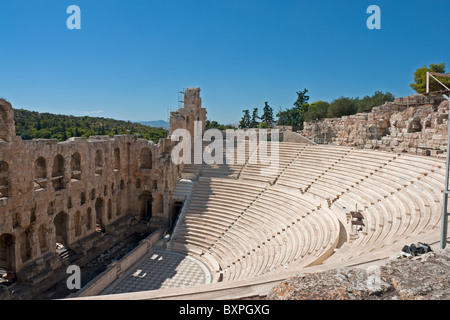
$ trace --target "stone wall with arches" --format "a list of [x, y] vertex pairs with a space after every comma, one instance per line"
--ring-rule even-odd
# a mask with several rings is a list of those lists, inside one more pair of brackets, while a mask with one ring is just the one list
[[0, 267], [17, 275], [18, 282], [25, 283], [31, 279], [35, 279], [39, 270], [35, 265], [43, 262], [55, 269], [65, 264], [59, 259], [56, 244], [60, 243], [87, 260], [102, 248], [102, 244], [118, 241], [132, 231], [132, 227], [148, 217], [143, 210], [143, 193], [148, 194], [147, 200], [164, 199], [156, 204], [150, 201], [151, 215], [145, 222], [148, 227], [155, 221], [160, 225], [168, 222], [170, 198], [182, 169], [171, 161], [171, 151], [175, 143], [167, 139], [160, 139], [158, 143], [142, 139], [136, 139], [131, 135], [120, 135], [113, 138], [106, 136], [96, 136], [88, 138], [71, 138], [65, 141], [38, 139], [27, 141], [15, 136], [12, 106], [6, 100], [0, 99], [0, 210]]

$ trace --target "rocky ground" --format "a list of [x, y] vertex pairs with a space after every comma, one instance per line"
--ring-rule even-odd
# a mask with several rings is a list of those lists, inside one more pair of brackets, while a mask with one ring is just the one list
[[266, 299], [273, 300], [350, 300], [354, 299], [361, 300], [446, 300], [450, 299], [450, 247], [443, 250], [438, 250], [413, 257], [393, 260], [378, 268], [344, 268], [313, 274], [300, 274], [284, 281], [272, 289]]

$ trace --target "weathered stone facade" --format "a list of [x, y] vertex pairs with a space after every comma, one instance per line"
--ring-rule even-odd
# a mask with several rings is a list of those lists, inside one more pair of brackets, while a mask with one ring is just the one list
[[369, 113], [361, 113], [340, 118], [330, 118], [304, 124], [303, 135], [318, 143], [328, 143], [340, 145], [357, 146], [364, 148], [372, 148], [390, 151], [417, 153], [435, 156], [442, 156], [447, 149], [448, 115], [448, 102], [442, 97], [427, 97], [420, 95], [413, 95], [403, 98], [396, 98], [394, 102], [388, 102], [381, 106], [375, 108]]
[[200, 95], [200, 88], [187, 88], [184, 94], [184, 107], [172, 112], [170, 118], [170, 127], [171, 133], [177, 129], [185, 129], [189, 131], [192, 138], [195, 132], [194, 127], [196, 121], [200, 121], [201, 128], [201, 134], [203, 134], [205, 130], [206, 120], [206, 109], [201, 107], [202, 105], [202, 101]]
[[[88, 138], [71, 138], [64, 142], [41, 139], [26, 141], [15, 135], [12, 105], [0, 98], [0, 269], [8, 271], [8, 277], [17, 279], [13, 285], [29, 287], [28, 298], [65, 276], [67, 265], [75, 261], [77, 265], [82, 265], [133, 232], [149, 230], [170, 225], [172, 221], [170, 198], [183, 168], [171, 162], [171, 151], [175, 143], [168, 139], [160, 139], [158, 144], [144, 139], [136, 139], [131, 135], [120, 135], [113, 138], [106, 136], [97, 136]], [[69, 250], [72, 257], [63, 260], [57, 248], [57, 242]]]

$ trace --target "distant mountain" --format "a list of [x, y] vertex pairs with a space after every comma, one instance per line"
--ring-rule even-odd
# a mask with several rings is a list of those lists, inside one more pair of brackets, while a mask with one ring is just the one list
[[170, 125], [169, 122], [162, 120], [157, 120], [153, 121], [140, 121], [136, 122], [139, 123], [143, 125], [159, 128], [169, 129]]

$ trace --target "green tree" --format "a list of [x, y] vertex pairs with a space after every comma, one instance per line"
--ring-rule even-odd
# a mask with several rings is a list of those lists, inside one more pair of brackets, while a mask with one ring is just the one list
[[290, 117], [289, 119], [289, 114], [288, 110], [283, 110], [280, 106], [280, 109], [278, 113], [276, 115], [278, 119], [277, 121], [277, 125], [284, 126], [290, 125], [289, 123]]
[[24, 140], [37, 138], [54, 139], [62, 141], [74, 136], [79, 136], [87, 138], [92, 135], [104, 134], [111, 137], [116, 134], [124, 134], [135, 133], [157, 143], [159, 139], [167, 136], [168, 131], [161, 128], [155, 128], [127, 121], [102, 118], [80, 117], [60, 115], [53, 115], [55, 114], [33, 112], [22, 109], [14, 109], [14, 119], [16, 126], [16, 134]]
[[252, 128], [257, 128], [259, 124], [258, 120], [261, 119], [258, 115], [258, 108], [254, 108], [252, 114], [250, 126]]
[[340, 97], [340, 98], [333, 100], [331, 104], [330, 105], [328, 112], [328, 117], [333, 118], [341, 117], [347, 115], [351, 115], [356, 113], [356, 102], [358, 101], [357, 97], [356, 99], [347, 97]]
[[292, 109], [281, 110], [277, 113], [278, 121], [277, 120], [277, 125], [291, 126], [301, 126], [303, 123], [304, 119], [301, 112], [296, 108], [290, 108]]
[[245, 128], [249, 128], [251, 124], [251, 120], [249, 110], [244, 110], [243, 109], [244, 115], [239, 123], [239, 127], [243, 129]]
[[309, 91], [306, 88], [302, 91], [296, 92], [298, 96], [296, 102], [294, 102], [294, 106], [299, 109], [301, 109], [304, 104], [308, 102], [310, 97], [305, 94]]
[[356, 108], [356, 112], [360, 113], [361, 112], [369, 112], [373, 109], [371, 108], [382, 105], [386, 102], [391, 102], [395, 99], [394, 95], [389, 92], [384, 93], [380, 91], [376, 91], [373, 96], [366, 96], [363, 98], [356, 101], [355, 100]]
[[[439, 64], [430, 64], [429, 68], [426, 65], [421, 68], [417, 69], [414, 73], [414, 83], [410, 84], [410, 87], [418, 93], [426, 93], [426, 76], [427, 72], [445, 73], [445, 63], [441, 63]], [[430, 78], [430, 91], [439, 91], [445, 89], [434, 79]], [[450, 78], [434, 76], [446, 86], [450, 88]]]
[[308, 109], [304, 114], [304, 121], [309, 122], [328, 117], [327, 116], [330, 105], [328, 102], [321, 101], [317, 101], [309, 105]]
[[268, 102], [265, 102], [265, 105], [263, 109], [263, 114], [260, 118], [262, 122], [266, 123], [268, 126], [272, 126], [274, 122], [273, 109], [269, 106]]
[[302, 91], [295, 92], [297, 93], [297, 100], [293, 103], [294, 107], [290, 109], [280, 110], [277, 114], [278, 119], [277, 123], [278, 125], [293, 126], [298, 126], [302, 127], [305, 120], [305, 115], [308, 110], [309, 106], [308, 102], [310, 97], [305, 94], [309, 91], [306, 88]]
[[218, 127], [219, 125], [220, 124], [216, 121], [210, 121], [208, 118], [205, 123], [205, 128], [206, 130], [210, 129], [214, 129]]
[[214, 129], [223, 130], [221, 131], [228, 129], [232, 129], [235, 127], [230, 124], [226, 124], [228, 125], [221, 124], [216, 121], [211, 121], [207, 119], [206, 122], [205, 127], [207, 130], [210, 129]]

